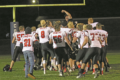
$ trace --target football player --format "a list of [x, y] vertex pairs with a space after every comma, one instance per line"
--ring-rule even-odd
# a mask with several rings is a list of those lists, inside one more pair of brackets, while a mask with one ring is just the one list
[[[78, 44], [79, 43], [78, 45], [79, 49], [77, 56], [76, 54], [76, 63], [79, 69], [80, 67], [80, 62], [84, 57], [85, 56], [89, 46], [88, 47], [88, 43], [86, 43], [86, 44], [83, 48], [82, 50], [81, 47], [81, 46], [85, 38], [85, 32], [83, 30], [83, 26], [85, 28], [87, 25], [82, 25], [79, 23], [78, 22], [77, 27], [79, 31], [77, 33], [76, 32], [74, 36], [75, 36], [73, 39], [72, 43], [74, 46], [74, 44], [77, 40], [78, 38], [79, 40]], [[85, 30], [86, 29], [84, 29], [84, 30]]]
[[24, 26], [19, 26], [19, 31], [21, 32], [15, 32], [13, 35], [12, 43], [15, 43], [16, 40], [16, 45], [15, 46], [17, 47], [15, 47], [13, 56], [10, 66], [9, 70], [11, 73], [12, 69], [12, 68], [14, 64], [15, 61], [16, 63], [16, 59], [18, 56], [22, 51], [20, 47], [20, 43], [21, 37], [25, 34], [24, 30]]
[[102, 27], [103, 25], [99, 23], [96, 25], [96, 28], [99, 32], [101, 37], [100, 37], [102, 42], [101, 55], [100, 53], [101, 59], [100, 57], [101, 61], [100, 59], [101, 65], [101, 71], [100, 69], [101, 73], [100, 71], [101, 75], [103, 75], [104, 61], [105, 63], [106, 58], [106, 54], [105, 49], [106, 51], [106, 46], [104, 45], [107, 45], [107, 39], [108, 35], [107, 31], [103, 30], [102, 31]]
[[[54, 54], [53, 49], [52, 51], [49, 47], [49, 40], [50, 28], [47, 28], [46, 25], [46, 21], [45, 20], [41, 20], [40, 23], [42, 27], [37, 29], [36, 32], [37, 33], [39, 38], [39, 42], [41, 45], [41, 50], [43, 58], [43, 64], [44, 70], [44, 74], [46, 74], [46, 61], [47, 53], [48, 51], [51, 55], [52, 60], [54, 58]], [[55, 65], [54, 68], [56, 68], [57, 69]]]
[[53, 43], [53, 47], [55, 50], [56, 55], [58, 63], [59, 72], [59, 76], [63, 76], [63, 72], [61, 68], [61, 63], [62, 59], [65, 59], [66, 61], [66, 57], [64, 49], [65, 45], [65, 40], [67, 44], [70, 45], [70, 43], [67, 37], [65, 32], [60, 31], [61, 22], [60, 21], [56, 21], [54, 26], [55, 30], [55, 32], [52, 32], [50, 35], [50, 41], [49, 42], [50, 44]]
[[96, 24], [99, 22], [94, 22], [93, 18], [88, 18], [88, 24], [92, 25], [92, 29], [95, 30], [96, 30]]
[[[70, 42], [72, 42], [74, 35], [77, 31], [74, 27], [74, 25], [72, 21], [69, 21], [67, 25], [68, 27], [71, 31], [71, 33], [68, 32], [69, 35], [68, 35]], [[70, 49], [71, 50], [70, 48], [69, 51], [69, 59], [70, 69], [70, 73], [73, 69], [74, 72], [75, 67], [74, 63], [75, 65], [75, 58], [76, 58], [75, 54], [71, 53]]]
[[[34, 50], [34, 54], [35, 58], [34, 62], [38, 61], [37, 60], [38, 47], [35, 47]], [[36, 33], [36, 28], [37, 27], [33, 26], [31, 28], [32, 32], [31, 33], [34, 37]]]
[[[46, 20], [46, 24], [48, 29], [49, 28], [50, 29], [50, 34], [51, 32], [55, 32], [55, 30], [54, 27], [53, 27], [52, 22], [50, 20]], [[54, 59], [51, 59], [51, 57], [50, 57], [50, 53], [48, 53], [49, 54], [49, 56], [48, 56], [48, 61], [49, 61], [49, 59], [51, 59], [51, 67], [50, 66], [48, 66], [49, 70], [52, 70], [52, 66], [57, 66], [55, 65], [55, 60], [56, 58], [54, 57]], [[52, 44], [50, 44], [50, 48], [51, 48], [51, 50], [53, 50], [53, 52], [54, 52], [54, 49], [53, 49]], [[54, 53], [55, 54], [55, 53]], [[49, 62], [50, 63], [50, 62]], [[50, 65], [50, 64], [49, 65]]]
[[82, 45], [81, 44], [81, 49], [83, 49], [83, 46], [87, 44], [85, 43], [88, 43], [89, 40], [91, 44], [90, 47], [87, 52], [83, 60], [82, 61], [82, 65], [77, 77], [75, 78], [80, 78], [84, 76], [84, 73], [83, 75], [85, 64], [91, 59], [89, 58], [93, 57], [93, 64], [95, 65], [93, 65], [95, 69], [95, 74], [94, 78], [97, 78], [98, 76], [98, 67], [97, 63], [100, 52], [101, 44], [102, 43], [100, 37], [100, 33], [96, 30], [92, 30], [92, 26], [91, 25], [87, 25], [87, 29], [88, 29], [86, 33], [85, 31], [85, 39]]
[[62, 13], [65, 13], [65, 21], [62, 23], [66, 24], [64, 25], [67, 26], [67, 23], [70, 21], [72, 21], [72, 17], [70, 13], [69, 12], [65, 10], [61, 10]]

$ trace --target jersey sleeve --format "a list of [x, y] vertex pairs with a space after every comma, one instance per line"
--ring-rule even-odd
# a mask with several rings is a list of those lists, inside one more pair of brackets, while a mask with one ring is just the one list
[[85, 33], [85, 36], [89, 36], [89, 34], [87, 30]]
[[63, 32], [62, 33], [64, 37], [67, 36], [67, 35], [65, 31]]
[[106, 36], [104, 37], [108, 37], [108, 32], [106, 32]]
[[13, 35], [14, 38], [16, 36], [16, 32], [14, 32]]
[[36, 31], [36, 34], [38, 34], [39, 30], [38, 32], [38, 28]]
[[68, 29], [68, 34], [72, 34], [73, 30], [71, 28], [69, 31]]
[[75, 37], [79, 38], [81, 34], [81, 32], [78, 32], [74, 34], [74, 38]]
[[37, 41], [37, 40], [33, 34], [32, 39], [32, 41]]

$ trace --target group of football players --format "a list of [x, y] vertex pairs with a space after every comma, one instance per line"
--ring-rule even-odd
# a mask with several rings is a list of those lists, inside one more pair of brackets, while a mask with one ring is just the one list
[[[93, 24], [93, 18], [88, 18], [88, 24], [80, 23], [76, 23], [76, 25], [73, 23], [71, 14], [65, 10], [62, 10], [61, 12], [66, 14], [64, 23], [61, 23], [61, 21], [56, 21], [53, 26], [52, 23], [52, 22], [48, 20], [41, 20], [40, 22], [40, 26], [39, 24], [37, 30], [35, 26], [31, 27], [33, 28], [27, 27], [24, 31], [24, 26], [19, 26], [19, 32], [15, 32], [13, 35], [13, 38], [12, 43], [15, 43], [16, 41], [16, 46], [14, 50], [14, 53], [13, 58], [10, 65], [9, 71], [12, 71], [12, 68], [16, 59], [20, 52], [23, 52], [25, 61], [25, 77], [27, 78], [28, 76], [34, 79], [35, 79], [35, 76], [33, 74], [33, 69], [36, 65], [37, 64], [39, 66], [43, 66], [43, 73], [46, 74], [47, 66], [51, 71], [52, 69], [60, 71], [59, 72], [59, 76], [63, 76], [63, 72], [67, 72], [70, 75], [71, 72], [75, 70], [75, 68], [78, 68], [78, 76], [75, 78], [80, 78], [85, 76], [85, 75], [88, 71], [88, 69], [93, 70], [94, 78], [97, 78], [99, 73], [98, 74], [98, 70], [100, 70], [100, 74], [103, 75], [103, 69], [105, 66], [105, 71], [108, 72], [108, 69], [106, 68], [110, 67], [108, 63], [108, 61], [106, 57], [107, 51], [107, 39], [108, 35], [107, 31], [103, 30], [102, 29], [104, 25], [100, 24], [101, 23], [95, 22]], [[30, 72], [28, 72], [29, 66], [30, 68]]]

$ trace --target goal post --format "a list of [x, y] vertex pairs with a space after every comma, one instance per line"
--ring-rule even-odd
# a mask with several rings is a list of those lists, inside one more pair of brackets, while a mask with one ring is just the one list
[[57, 6], [85, 6], [86, 5], [85, 0], [83, 0], [83, 3], [71, 3], [59, 4], [35, 4], [27, 5], [29, 4], [21, 5], [0, 5], [0, 8], [6, 8], [19, 7], [44, 7]]

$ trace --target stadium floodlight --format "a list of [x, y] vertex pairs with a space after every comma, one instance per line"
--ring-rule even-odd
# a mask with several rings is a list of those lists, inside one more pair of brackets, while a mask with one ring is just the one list
[[34, 3], [37, 1], [33, 0], [31, 1]]

